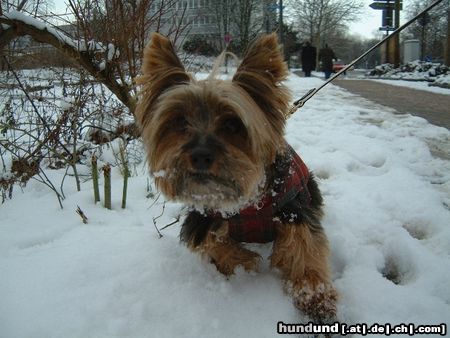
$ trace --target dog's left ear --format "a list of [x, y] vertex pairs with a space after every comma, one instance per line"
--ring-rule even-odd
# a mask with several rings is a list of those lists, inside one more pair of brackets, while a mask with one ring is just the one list
[[285, 115], [289, 107], [290, 95], [288, 89], [280, 83], [285, 80], [288, 74], [288, 69], [283, 57], [276, 34], [272, 33], [261, 37], [252, 44], [245, 55], [233, 78], [233, 82], [237, 84], [247, 92], [260, 107], [268, 117], [274, 128], [280, 130], [284, 125]]
[[167, 89], [173, 86], [188, 83], [190, 79], [176, 53], [170, 40], [158, 33], [153, 33], [149, 42], [144, 51], [142, 70], [142, 75], [136, 81], [137, 84], [142, 86], [140, 98], [136, 110], [136, 116], [142, 127], [147, 122], [150, 111], [157, 97], [163, 93]]

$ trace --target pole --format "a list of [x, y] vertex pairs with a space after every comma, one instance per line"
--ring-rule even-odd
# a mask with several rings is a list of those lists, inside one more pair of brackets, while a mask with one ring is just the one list
[[284, 43], [283, 24], [283, 0], [279, 0], [279, 38], [282, 48], [283, 56], [284, 54]]
[[421, 28], [421, 61], [424, 61], [425, 59], [425, 26], [426, 28], [425, 19], [426, 21], [425, 16], [423, 20], [424, 22]]
[[[386, 50], [385, 51], [385, 63], [392, 63], [390, 52], [390, 44], [388, 39], [385, 45]], [[387, 27], [386, 34], [386, 40], [389, 36], [389, 27]], [[387, 0], [387, 4], [389, 7], [390, 1], [390, 0]]]
[[445, 58], [444, 63], [448, 66], [450, 66], [450, 0], [448, 0], [447, 9], [447, 38], [445, 52]]
[[384, 63], [391, 63], [390, 56], [389, 39], [388, 41], [389, 36], [389, 32], [387, 29], [384, 40], [385, 39], [386, 40], [385, 49], [385, 56]]
[[[394, 64], [397, 68], [400, 64], [400, 41], [399, 36], [398, 34], [393, 37], [394, 51]], [[395, 0], [395, 26], [394, 26], [396, 30], [400, 27], [400, 0]]]

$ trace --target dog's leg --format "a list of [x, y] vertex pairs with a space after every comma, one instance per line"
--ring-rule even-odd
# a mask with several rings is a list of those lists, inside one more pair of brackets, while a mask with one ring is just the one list
[[271, 265], [281, 270], [289, 291], [293, 296], [295, 306], [313, 320], [319, 322], [330, 322], [335, 320], [336, 314], [336, 308], [337, 294], [331, 284], [328, 263], [329, 252], [327, 239], [322, 230], [313, 229], [306, 224], [300, 224], [296, 225], [288, 224], [281, 224], [277, 226], [277, 237], [274, 244], [271, 259]]
[[227, 276], [232, 275], [237, 266], [242, 266], [247, 271], [253, 271], [257, 270], [258, 264], [261, 257], [255, 252], [245, 249], [237, 242], [228, 236], [228, 226], [225, 221], [220, 228], [214, 231], [210, 230], [201, 244], [195, 247], [191, 247], [192, 250], [198, 252], [203, 256], [209, 259], [217, 267], [218, 271]]

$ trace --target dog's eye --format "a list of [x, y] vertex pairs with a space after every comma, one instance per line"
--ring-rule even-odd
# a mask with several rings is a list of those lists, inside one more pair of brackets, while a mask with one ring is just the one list
[[173, 128], [177, 131], [184, 131], [186, 128], [188, 123], [185, 117], [183, 116], [179, 116], [172, 120], [172, 124]]
[[226, 133], [229, 134], [237, 134], [243, 131], [245, 128], [241, 121], [237, 118], [229, 118], [223, 122], [221, 129]]

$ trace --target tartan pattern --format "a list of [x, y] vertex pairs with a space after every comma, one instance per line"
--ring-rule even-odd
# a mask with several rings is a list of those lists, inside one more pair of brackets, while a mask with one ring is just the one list
[[282, 209], [282, 207], [296, 198], [300, 198], [304, 203], [309, 204], [311, 199], [307, 186], [309, 178], [309, 170], [297, 153], [289, 145], [285, 157], [278, 156], [274, 164], [275, 175], [266, 194], [262, 198], [256, 205], [252, 205], [240, 211], [238, 214], [228, 218], [229, 226], [229, 233], [230, 237], [239, 242], [258, 243], [267, 243], [275, 240], [275, 226], [277, 222], [276, 213]]

